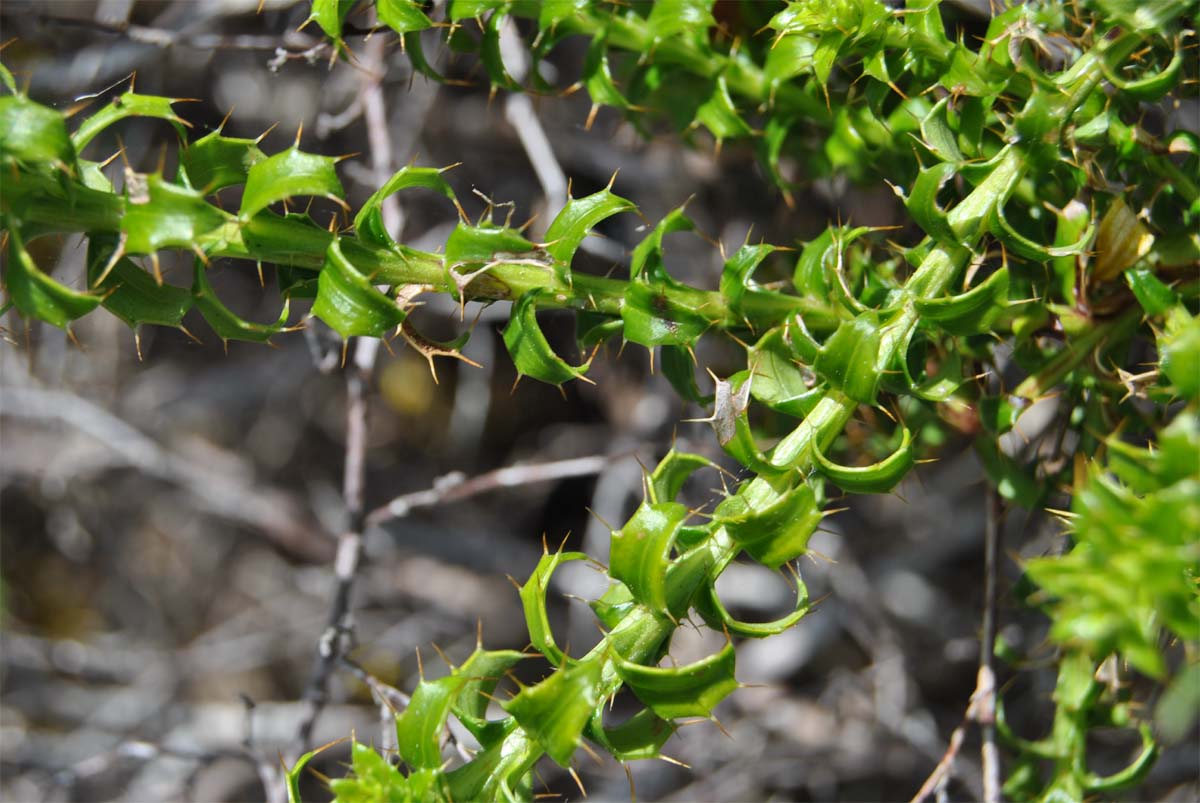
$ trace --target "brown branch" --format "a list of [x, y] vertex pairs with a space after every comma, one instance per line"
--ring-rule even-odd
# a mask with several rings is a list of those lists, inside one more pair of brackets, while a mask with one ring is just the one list
[[413, 510], [432, 507], [495, 490], [599, 473], [611, 462], [625, 455], [603, 456], [603, 454], [541, 463], [509, 466], [469, 478], [457, 471], [437, 479], [431, 488], [398, 496], [367, 514], [366, 520], [367, 526], [377, 526], [393, 519], [407, 517]]

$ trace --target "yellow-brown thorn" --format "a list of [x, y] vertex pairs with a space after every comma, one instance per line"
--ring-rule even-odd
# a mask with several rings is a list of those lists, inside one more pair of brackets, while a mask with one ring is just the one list
[[586, 798], [587, 794], [581, 779], [576, 771], [573, 767], [568, 767], [568, 771], [573, 780], [574, 780], [582, 795]]

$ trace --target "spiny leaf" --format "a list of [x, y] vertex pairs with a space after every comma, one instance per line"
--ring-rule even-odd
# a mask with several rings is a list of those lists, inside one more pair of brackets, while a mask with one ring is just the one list
[[743, 496], [728, 497], [716, 510], [716, 520], [725, 527], [731, 537], [757, 561], [774, 569], [804, 553], [809, 539], [823, 516], [812, 488], [805, 482], [784, 490], [762, 503], [752, 503]]
[[975, 287], [958, 295], [935, 299], [915, 301], [915, 306], [924, 321], [928, 321], [953, 334], [966, 335], [990, 331], [995, 319], [1008, 305], [1009, 271], [1005, 268], [1001, 268]]
[[821, 348], [814, 365], [818, 374], [826, 378], [831, 385], [840, 389], [849, 397], [865, 404], [875, 403], [882, 374], [889, 366], [879, 363], [883, 352], [881, 348], [883, 338], [882, 323], [878, 314], [870, 310], [849, 321], [844, 321]]
[[694, 361], [690, 352], [686, 347], [665, 345], [660, 348], [661, 370], [679, 396], [683, 399], [705, 405], [712, 403], [714, 396], [702, 394], [696, 382]]
[[671, 557], [671, 551], [680, 528], [688, 515], [688, 510], [684, 505], [672, 501], [657, 503], [643, 503], [623, 528], [612, 533], [610, 560], [610, 575], [625, 584], [638, 602], [663, 615], [670, 615], [667, 602], [666, 576]]
[[520, 589], [520, 595], [532, 645], [540, 652], [555, 666], [560, 666], [571, 661], [556, 644], [553, 634], [546, 605], [546, 599], [552, 574], [561, 563], [591, 559], [586, 554], [578, 552], [556, 552], [544, 554], [530, 577]]
[[256, 140], [223, 136], [219, 131], [213, 131], [180, 150], [180, 166], [189, 186], [205, 194], [210, 194], [226, 187], [245, 184], [252, 166], [267, 157], [258, 147]]
[[336, 158], [303, 152], [294, 145], [286, 150], [254, 163], [249, 169], [239, 213], [239, 218], [248, 219], [274, 203], [298, 196], [313, 196], [324, 197], [339, 201], [344, 197], [344, 192], [335, 170]]
[[461, 215], [462, 211], [453, 189], [441, 175], [447, 169], [419, 168], [409, 165], [396, 172], [388, 181], [368, 198], [354, 219], [355, 232], [359, 239], [384, 247], [396, 247], [395, 242], [385, 228], [382, 216], [382, 204], [385, 199], [395, 193], [405, 189], [420, 188], [431, 190], [442, 195], [451, 201]]
[[813, 450], [819, 472], [842, 489], [854, 493], [884, 493], [890, 491], [907, 475], [914, 465], [914, 457], [910, 430], [905, 427], [902, 431], [902, 440], [896, 451], [883, 460], [869, 466], [861, 467], [852, 467], [836, 464], [827, 459], [818, 448]]
[[130, 117], [148, 117], [166, 120], [172, 124], [182, 140], [186, 138], [186, 129], [190, 125], [173, 110], [172, 104], [180, 101], [171, 98], [138, 94], [130, 91], [118, 96], [84, 121], [71, 137], [76, 150], [81, 152], [98, 134], [118, 121]]
[[422, 10], [422, 4], [414, 0], [376, 0], [376, 12], [380, 21], [397, 33], [402, 34], [424, 30], [432, 26], [432, 22]]
[[617, 669], [622, 679], [638, 697], [645, 704], [659, 716], [667, 720], [682, 717], [710, 717], [717, 704], [739, 686], [735, 676], [735, 652], [732, 642], [728, 642], [720, 652], [691, 664], [669, 668], [644, 666], [623, 660], [617, 662]]
[[627, 761], [654, 758], [660, 755], [661, 748], [675, 731], [675, 725], [657, 715], [651, 708], [643, 709], [619, 725], [612, 728], [603, 728], [603, 708], [597, 710], [585, 734], [600, 745], [619, 761]]
[[19, 229], [5, 217], [2, 225], [8, 232], [8, 258], [5, 277], [7, 293], [18, 311], [31, 318], [43, 320], [64, 329], [71, 321], [88, 313], [101, 303], [102, 295], [71, 290], [53, 279], [39, 269], [27, 250]]
[[156, 282], [154, 278], [127, 258], [121, 256], [112, 267], [108, 266], [116, 247], [116, 238], [96, 236], [89, 239], [87, 262], [89, 284], [96, 289], [105, 291], [102, 302], [103, 306], [131, 327], [135, 328], [144, 323], [180, 328], [185, 313], [191, 308], [193, 301], [191, 289]]
[[255, 323], [243, 319], [222, 303], [217, 297], [207, 275], [207, 268], [201, 260], [195, 259], [192, 293], [194, 303], [208, 324], [223, 341], [234, 340], [257, 342], [261, 343], [266, 342], [274, 335], [286, 330], [290, 304], [285, 300], [280, 317], [274, 324]]
[[447, 722], [457, 695], [464, 683], [464, 679], [453, 675], [433, 681], [420, 680], [404, 712], [396, 718], [397, 745], [404, 762], [414, 769], [440, 769], [443, 765], [441, 746]]
[[696, 609], [708, 625], [716, 630], [722, 630], [733, 636], [748, 638], [764, 638], [780, 634], [794, 626], [809, 610], [808, 593], [805, 584], [796, 574], [797, 594], [797, 603], [792, 612], [776, 620], [762, 623], [741, 621], [736, 619], [729, 613], [720, 599], [715, 584], [708, 585], [701, 592], [696, 601]]
[[504, 708], [556, 763], [564, 767], [568, 766], [577, 748], [584, 729], [601, 703], [596, 691], [601, 677], [602, 665], [597, 661], [585, 661], [573, 666], [561, 667], [545, 680], [535, 686], [523, 688], [513, 699], [504, 704]]
[[[48, 165], [56, 169], [74, 171], [76, 163], [76, 152], [67, 131], [63, 116], [59, 112], [31, 101], [23, 95], [11, 95], [0, 98], [0, 161], [13, 161], [39, 170]], [[4, 181], [11, 181], [12, 177], [6, 177]]]
[[579, 366], [572, 366], [554, 353], [536, 321], [536, 300], [543, 290], [533, 290], [521, 296], [514, 304], [509, 322], [502, 335], [507, 349], [519, 374], [558, 386], [573, 379], [583, 379], [592, 359]]
[[358, 0], [312, 0], [311, 13], [307, 21], [315, 20], [326, 35], [337, 43], [340, 49], [342, 27], [348, 14]]
[[191, 248], [201, 236], [225, 224], [230, 219], [227, 214], [209, 204], [200, 192], [167, 182], [159, 174], [141, 175], [130, 172], [127, 176], [126, 185], [127, 206], [121, 224], [126, 252], [133, 254], [152, 254], [164, 248]]
[[599, 222], [618, 213], [636, 210], [633, 203], [605, 189], [582, 198], [570, 199], [547, 229], [545, 250], [556, 262], [555, 270], [560, 279], [570, 285], [570, 264], [578, 248]]
[[345, 255], [338, 240], [334, 239], [327, 249], [325, 262], [319, 274], [317, 295], [312, 310], [315, 315], [344, 337], [359, 336], [380, 337], [393, 330], [405, 320], [406, 313], [395, 301], [376, 289], [371, 278], [361, 273]]

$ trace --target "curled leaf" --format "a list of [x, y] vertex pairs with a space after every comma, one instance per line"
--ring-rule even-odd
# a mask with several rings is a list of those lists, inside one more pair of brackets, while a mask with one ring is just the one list
[[793, 626], [810, 611], [807, 588], [798, 575], [796, 574], [797, 596], [796, 606], [792, 612], [774, 621], [758, 623], [737, 620], [727, 610], [721, 600], [714, 584], [710, 584], [701, 591], [696, 600], [696, 608], [708, 626], [716, 630], [723, 630], [731, 635], [748, 638], [764, 638], [780, 634]]
[[443, 195], [453, 203], [461, 216], [464, 216], [454, 191], [441, 175], [449, 168], [419, 168], [409, 165], [399, 170], [381, 187], [368, 198], [354, 219], [355, 232], [360, 240], [391, 249], [397, 245], [384, 227], [382, 215], [382, 203], [389, 196], [404, 189], [417, 188], [427, 189]]
[[180, 151], [180, 166], [189, 186], [207, 195], [226, 187], [246, 184], [251, 166], [266, 158], [254, 139], [224, 137], [219, 131], [213, 131], [188, 145]]
[[338, 240], [334, 239], [328, 247], [324, 264], [319, 274], [317, 294], [312, 310], [315, 315], [344, 337], [359, 336], [381, 337], [405, 321], [406, 314], [396, 301], [376, 289], [370, 277], [361, 273], [345, 255]]
[[687, 479], [696, 471], [703, 468], [716, 467], [712, 461], [700, 455], [676, 451], [673, 447], [649, 476], [647, 486], [650, 502], [654, 504], [670, 502], [674, 502]]
[[629, 589], [634, 599], [660, 614], [669, 615], [667, 596], [667, 571], [671, 561], [671, 551], [682, 524], [689, 514], [686, 506], [673, 502], [643, 503], [623, 528], [612, 533], [610, 557], [610, 574]]
[[556, 644], [553, 634], [546, 605], [546, 596], [552, 574], [561, 563], [591, 559], [586, 554], [578, 552], [554, 552], [543, 555], [531, 576], [520, 589], [520, 595], [532, 645], [540, 652], [555, 666], [560, 666], [571, 661]]
[[569, 200], [547, 229], [545, 250], [555, 261], [555, 272], [561, 280], [570, 285], [570, 264], [579, 246], [600, 221], [622, 212], [632, 211], [636, 208], [633, 203], [605, 189], [582, 198]]
[[549, 756], [561, 766], [567, 767], [577, 748], [583, 731], [602, 702], [598, 697], [597, 690], [600, 683], [602, 666], [599, 661], [585, 661], [573, 666], [561, 667], [539, 684], [524, 688], [511, 700], [504, 704], [505, 710], [513, 716], [525, 732], [536, 741]]
[[172, 107], [178, 100], [159, 96], [140, 95], [131, 91], [118, 96], [84, 121], [71, 137], [76, 150], [81, 152], [100, 132], [122, 119], [135, 116], [163, 119], [172, 124], [182, 140], [186, 138], [186, 128], [191, 126], [185, 120], [176, 114]]
[[573, 379], [585, 379], [584, 375], [590, 364], [591, 358], [581, 366], [572, 366], [554, 353], [536, 321], [536, 299], [544, 291], [536, 289], [522, 295], [514, 304], [509, 322], [503, 332], [504, 342], [519, 374], [558, 386]]
[[855, 493], [884, 493], [889, 491], [905, 477], [915, 464], [910, 430], [905, 426], [902, 431], [902, 440], [896, 451], [883, 460], [869, 466], [861, 467], [852, 467], [835, 464], [823, 455], [819, 448], [814, 448], [813, 453], [819, 472], [843, 490]]
[[645, 666], [618, 659], [617, 670], [622, 679], [637, 696], [644, 703], [658, 716], [668, 720], [683, 717], [710, 717], [716, 705], [739, 686], [735, 676], [735, 652], [732, 642], [728, 642], [720, 652], [691, 664], [670, 668]]
[[25, 316], [42, 320], [64, 329], [71, 321], [88, 313], [101, 303], [102, 295], [73, 290], [56, 281], [40, 270], [27, 250], [19, 229], [5, 217], [2, 224], [8, 233], [8, 256], [5, 278], [7, 292], [18, 311]]
[[285, 300], [280, 317], [274, 324], [255, 323], [243, 319], [222, 303], [217, 297], [207, 275], [207, 268], [201, 260], [195, 259], [192, 293], [194, 304], [209, 325], [223, 341], [235, 340], [265, 343], [274, 335], [287, 330], [287, 321], [289, 314], [289, 301]]
[[586, 731], [587, 736], [603, 747], [619, 761], [627, 761], [654, 758], [660, 754], [661, 747], [675, 731], [675, 726], [649, 708], [643, 709], [623, 723], [612, 728], [603, 728], [603, 714], [605, 709], [601, 706], [596, 712]]
[[144, 323], [175, 327], [180, 327], [185, 314], [192, 307], [193, 299], [190, 289], [159, 283], [144, 270], [125, 257], [121, 257], [110, 268], [109, 263], [116, 248], [116, 238], [95, 235], [89, 239], [87, 258], [87, 270], [90, 284], [96, 289], [104, 291], [102, 305], [132, 328]]
[[742, 495], [727, 498], [716, 510], [716, 519], [727, 531], [737, 544], [759, 562], [773, 569], [805, 553], [809, 539], [823, 517], [812, 487], [802, 482], [772, 495], [769, 499], [759, 502], [752, 502]]
[[343, 204], [344, 191], [334, 168], [338, 158], [303, 152], [294, 145], [286, 150], [256, 162], [249, 169], [239, 212], [239, 218], [248, 219], [274, 203], [298, 196], [325, 197]]
[[960, 294], [941, 298], [916, 300], [913, 305], [921, 315], [922, 322], [931, 322], [951, 334], [967, 335], [990, 331], [995, 318], [1008, 306], [1009, 269], [1001, 267], [975, 287]]
[[955, 245], [959, 244], [959, 237], [950, 222], [947, 211], [938, 204], [937, 197], [942, 187], [948, 183], [958, 172], [957, 164], [948, 162], [940, 162], [932, 166], [921, 170], [909, 194], [904, 200], [905, 205], [912, 217], [925, 232], [938, 243]]

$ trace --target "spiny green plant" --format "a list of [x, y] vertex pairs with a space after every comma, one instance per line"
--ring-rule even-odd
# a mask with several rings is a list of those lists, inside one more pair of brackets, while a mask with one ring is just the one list
[[[889, 178], [923, 237], [905, 248], [864, 227], [835, 226], [801, 248], [787, 289], [755, 281], [755, 272], [785, 254], [769, 244], [746, 244], [727, 258], [714, 291], [681, 284], [664, 267], [664, 238], [695, 227], [681, 208], [665, 216], [632, 252], [628, 279], [598, 278], [572, 268], [573, 255], [598, 222], [635, 207], [609, 189], [568, 202], [538, 243], [506, 224], [466, 219], [442, 170], [407, 166], [370, 197], [347, 227], [318, 225], [293, 198], [343, 198], [334, 159], [291, 148], [268, 156], [255, 141], [212, 132], [190, 142], [171, 100], [128, 92], [69, 131], [64, 116], [21, 95], [5, 70], [9, 96], [0, 99], [1, 216], [8, 243], [5, 279], [9, 301], [21, 314], [63, 327], [101, 305], [129, 324], [177, 326], [194, 306], [220, 338], [263, 341], [289, 328], [288, 299], [311, 298], [312, 313], [345, 337], [401, 334], [418, 349], [432, 347], [411, 325], [408, 306], [417, 292], [447, 293], [462, 301], [513, 301], [504, 341], [520, 374], [557, 385], [585, 376], [591, 361], [575, 365], [553, 352], [537, 321], [540, 308], [573, 309], [584, 350], [617, 338], [659, 351], [663, 371], [684, 398], [708, 406], [719, 445], [751, 474], [706, 515], [676, 501], [688, 476], [712, 463], [674, 450], [646, 477], [644, 503], [612, 536], [608, 592], [591, 603], [604, 635], [585, 656], [568, 656], [551, 633], [546, 597], [552, 572], [583, 553], [548, 550], [520, 591], [532, 645], [555, 669], [502, 704], [504, 717], [489, 720], [488, 704], [499, 681], [526, 653], [478, 649], [444, 678], [421, 681], [396, 723], [401, 768], [362, 743], [352, 746], [353, 773], [331, 784], [338, 800], [529, 799], [534, 765], [544, 755], [567, 767], [585, 739], [623, 761], [656, 756], [681, 719], [704, 718], [737, 686], [733, 638], [765, 638], [793, 626], [809, 609], [798, 575], [796, 609], [774, 623], [739, 622], [724, 608], [714, 586], [723, 569], [743, 554], [771, 568], [792, 567], [825, 514], [830, 485], [850, 493], [886, 493], [912, 470], [921, 445], [916, 426], [972, 412], [982, 430], [975, 446], [999, 494], [1011, 503], [1039, 507], [1061, 486], [1075, 487], [1069, 554], [1027, 564], [1062, 651], [1053, 732], [1037, 742], [1003, 729], [1018, 758], [1008, 792], [1023, 799], [1079, 797], [1137, 783], [1154, 759], [1153, 739], [1125, 772], [1101, 778], [1086, 769], [1088, 729], [1133, 724], [1131, 707], [1096, 679], [1096, 667], [1113, 655], [1156, 680], [1178, 673], [1164, 634], [1181, 640], [1191, 666], [1198, 646], [1196, 417], [1200, 394], [1200, 325], [1195, 322], [1199, 144], [1193, 131], [1151, 131], [1148, 108], [1195, 82], [1194, 1], [1033, 3], [994, 16], [978, 49], [948, 35], [936, 2], [895, 11], [873, 0], [790, 3], [764, 19], [760, 5], [741, 4], [743, 18], [718, 25], [710, 2], [454, 1], [442, 30], [451, 48], [476, 53], [494, 87], [517, 90], [499, 55], [500, 25], [509, 14], [534, 21], [531, 55], [542, 59], [568, 35], [588, 37], [588, 56], [578, 86], [647, 129], [663, 117], [687, 134], [703, 127], [717, 140], [751, 139], [772, 179], [783, 185], [782, 159], [797, 156], [811, 175], [832, 171]], [[175, 177], [127, 171], [122, 192], [82, 152], [101, 130], [131, 115], [166, 119], [181, 135]], [[220, 302], [207, 279], [207, 264], [221, 256], [278, 266], [285, 310], [273, 325], [245, 321]], [[395, 243], [382, 224], [382, 200], [411, 187], [445, 195], [463, 217], [439, 254]], [[1078, 459], [1105, 452], [1116, 482], [1101, 470], [1004, 450], [997, 443], [1029, 404], [1055, 392]], [[34, 238], [65, 231], [86, 234], [88, 286], [70, 289], [40, 270], [26, 246]], [[861, 408], [880, 408], [896, 421], [886, 456], [869, 465], [842, 465], [845, 427]], [[716, 381], [712, 397], [698, 390], [691, 347], [707, 334], [745, 345], [745, 369]], [[421, 31], [436, 26], [420, 2], [378, 0], [378, 21], [401, 35], [415, 69], [438, 78], [422, 52]], [[674, 631], [693, 614], [729, 638], [723, 650], [691, 666], [662, 668]], [[442, 756], [443, 733], [453, 716], [482, 746], [472, 760], [451, 767]], [[355, 2], [315, 0], [311, 16], [347, 56], [343, 25]], [[1007, 343], [1024, 379], [1011, 391], [974, 377], [994, 362], [997, 342]], [[156, 265], [163, 249], [194, 254], [193, 286], [167, 285]], [[791, 428], [768, 450], [748, 418], [752, 404], [772, 411]], [[605, 707], [625, 687], [645, 706], [620, 725], [606, 724]], [[1159, 354], [1154, 370], [1128, 370], [1147, 339]], [[213, 203], [217, 190], [242, 187], [236, 212]]]

